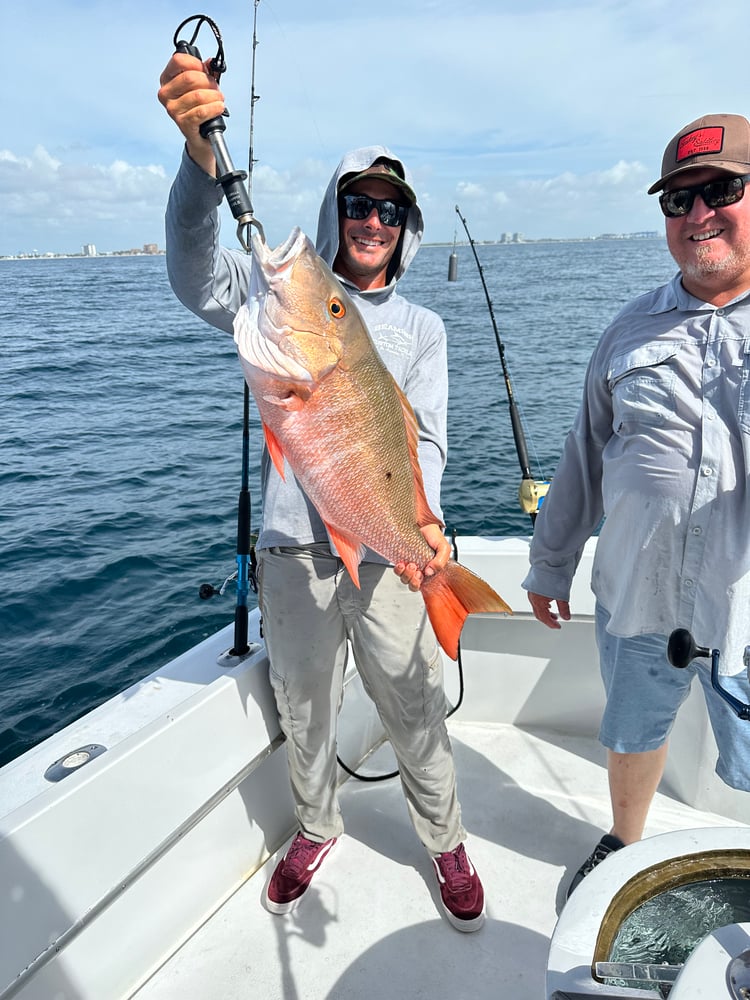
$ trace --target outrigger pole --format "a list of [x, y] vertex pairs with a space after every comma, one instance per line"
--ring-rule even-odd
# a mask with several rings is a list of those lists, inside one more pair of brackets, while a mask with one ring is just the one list
[[505, 348], [498, 331], [493, 307], [479, 258], [465, 218], [461, 213], [458, 204], [455, 209], [465, 229], [479, 273], [488, 307], [500, 358], [508, 401], [511, 424], [516, 450], [522, 474], [522, 479], [518, 493], [520, 505], [523, 511], [529, 514], [533, 523], [549, 487], [550, 483], [546, 480], [536, 480], [531, 474], [525, 436], [518, 409], [515, 400], [510, 376], [505, 357]]

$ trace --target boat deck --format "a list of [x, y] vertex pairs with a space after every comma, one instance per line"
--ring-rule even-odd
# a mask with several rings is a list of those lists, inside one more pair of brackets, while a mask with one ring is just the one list
[[[483, 880], [487, 901], [487, 921], [475, 934], [460, 934], [442, 917], [431, 863], [412, 830], [397, 778], [371, 784], [348, 779], [340, 790], [346, 833], [311, 885], [298, 910], [282, 917], [271, 915], [260, 905], [263, 888], [280, 854], [273, 858], [232, 896], [135, 995], [140, 1000], [234, 1000], [251, 996], [268, 1000], [360, 1000], [449, 997], [453, 1000], [541, 1000], [544, 996], [545, 971], [550, 938], [563, 903], [569, 879], [611, 821], [603, 750], [595, 740], [501, 724], [479, 724], [460, 721], [459, 713], [448, 722], [456, 758], [464, 822], [469, 832], [467, 848]], [[737, 822], [691, 808], [660, 792], [651, 810], [647, 836], [679, 829], [742, 825]], [[370, 758], [366, 773], [385, 773], [395, 766], [390, 748], [383, 746]]]
[[[549, 947], [571, 876], [611, 823], [604, 751], [595, 738], [604, 702], [595, 649], [588, 563], [574, 582], [576, 616], [559, 631], [544, 629], [525, 609], [520, 581], [529, 562], [526, 539], [461, 539], [461, 558], [518, 610], [512, 617], [473, 614], [463, 627], [461, 664], [445, 663], [446, 698], [461, 707], [449, 718], [469, 853], [486, 886], [487, 922], [474, 934], [459, 934], [442, 915], [433, 866], [410, 825], [399, 781], [344, 781], [340, 794], [346, 834], [317, 875], [297, 911], [282, 917], [269, 914], [260, 903], [266, 881], [295, 831], [284, 749], [256, 614], [250, 621], [254, 652], [235, 663], [227, 656], [233, 629], [223, 629], [2, 769], [0, 784], [0, 881], [9, 887], [0, 946], [1, 1000], [113, 1000], [135, 996], [140, 1000], [420, 1000], [544, 1000]], [[694, 828], [744, 827], [736, 841], [750, 850], [750, 798], [721, 784], [713, 772], [716, 753], [701, 691], [694, 690], [677, 715], [663, 784], [651, 810], [647, 837]], [[342, 758], [372, 775], [395, 769], [379, 719], [351, 663], [337, 732]], [[674, 839], [666, 837], [620, 852], [590, 877], [586, 894], [574, 896], [557, 933], [572, 923], [574, 969], [588, 971], [595, 913], [589, 903], [599, 880], [601, 900], [620, 869], [639, 869], [644, 854], [673, 849]], [[105, 751], [55, 783], [45, 777], [52, 762], [75, 760], [94, 747]], [[564, 994], [580, 994], [581, 977], [561, 974], [554, 981]], [[725, 843], [735, 831], [728, 829], [700, 842]]]

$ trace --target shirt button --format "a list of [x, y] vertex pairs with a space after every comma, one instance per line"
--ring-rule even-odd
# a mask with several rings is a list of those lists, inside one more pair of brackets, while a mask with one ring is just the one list
[[702, 468], [702, 474], [707, 477], [707, 476], [711, 476], [713, 473], [713, 469], [707, 466]]
[[699, 526], [694, 526], [691, 530], [693, 534], [697, 536], [698, 535], [702, 534], [702, 528]]
[[723, 316], [725, 311], [723, 308], [719, 308], [715, 310], [715, 314], [718, 316]]
[[691, 579], [686, 579], [684, 582], [684, 586], [690, 590], [693, 586], [693, 580]]

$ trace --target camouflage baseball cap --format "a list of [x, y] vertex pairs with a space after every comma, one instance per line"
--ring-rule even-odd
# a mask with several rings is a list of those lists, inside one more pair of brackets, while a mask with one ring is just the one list
[[371, 177], [386, 181], [404, 192], [411, 204], [415, 204], [417, 199], [413, 190], [396, 169], [396, 165], [384, 159], [378, 159], [371, 166], [358, 173], [347, 175], [341, 180], [339, 187], [339, 194], [343, 193], [349, 187], [356, 182]]

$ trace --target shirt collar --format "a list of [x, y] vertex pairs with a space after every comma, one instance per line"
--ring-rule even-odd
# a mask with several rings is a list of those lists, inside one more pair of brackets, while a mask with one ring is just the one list
[[[669, 283], [658, 289], [648, 314], [654, 315], [675, 310], [684, 312], [707, 311], [713, 311], [716, 307], [690, 294], [682, 284], [682, 275], [679, 271]], [[750, 288], [729, 302], [724, 308], [735, 304], [750, 296]]]

